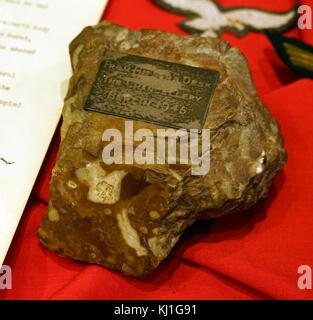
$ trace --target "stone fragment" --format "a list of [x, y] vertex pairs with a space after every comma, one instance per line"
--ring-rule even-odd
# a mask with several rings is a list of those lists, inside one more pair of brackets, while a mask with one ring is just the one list
[[[125, 274], [141, 277], [154, 270], [169, 253], [186, 228], [197, 220], [216, 218], [252, 207], [259, 199], [266, 197], [273, 179], [282, 168], [286, 160], [286, 154], [277, 123], [257, 95], [246, 60], [237, 48], [231, 48], [229, 44], [221, 39], [178, 35], [156, 30], [145, 30], [133, 31], [108, 22], [103, 22], [98, 25], [86, 28], [70, 45], [73, 73], [63, 112], [62, 140], [56, 166], [53, 171], [50, 188], [51, 196], [48, 211], [41, 224], [38, 234], [43, 244], [53, 251], [62, 256], [115, 269]], [[125, 119], [109, 115], [84, 110], [84, 104], [96, 77], [97, 72], [105, 54], [108, 50], [120, 53], [136, 55], [218, 71], [221, 75], [203, 128], [211, 129], [210, 171], [204, 176], [191, 175], [190, 165], [105, 164], [102, 160], [103, 132], [108, 128], [115, 128], [123, 132]], [[155, 132], [159, 126], [134, 120], [134, 129], [147, 128]]]

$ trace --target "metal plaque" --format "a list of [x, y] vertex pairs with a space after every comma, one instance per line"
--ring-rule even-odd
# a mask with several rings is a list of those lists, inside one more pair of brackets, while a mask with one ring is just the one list
[[205, 123], [210, 104], [219, 78], [219, 73], [215, 71], [133, 55], [123, 54], [112, 52], [107, 52], [85, 103], [84, 109], [88, 110], [151, 123], [172, 128], [197, 129], [201, 131]]

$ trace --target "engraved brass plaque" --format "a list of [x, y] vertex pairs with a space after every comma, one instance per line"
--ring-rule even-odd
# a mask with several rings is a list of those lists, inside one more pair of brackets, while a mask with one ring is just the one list
[[138, 56], [111, 52], [107, 52], [88, 96], [84, 108], [85, 110], [98, 112], [156, 124], [163, 126], [175, 128], [194, 129], [202, 130], [219, 77], [219, 73], [215, 71]]

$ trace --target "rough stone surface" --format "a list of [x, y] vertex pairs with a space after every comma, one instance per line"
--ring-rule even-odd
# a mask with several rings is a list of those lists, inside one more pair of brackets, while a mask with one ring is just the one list
[[[96, 26], [86, 28], [70, 45], [73, 73], [63, 112], [62, 141], [56, 166], [53, 171], [50, 189], [51, 197], [48, 211], [42, 222], [38, 234], [43, 244], [60, 255], [90, 263], [94, 263], [135, 276], [143, 276], [155, 269], [169, 253], [185, 229], [197, 220], [215, 218], [249, 208], [266, 195], [274, 178], [286, 161], [286, 155], [277, 123], [258, 97], [245, 59], [237, 48], [231, 48], [224, 40], [190, 36], [181, 36], [155, 30], [132, 31], [114, 24], [104, 22]], [[106, 166], [101, 160], [103, 146], [102, 135], [106, 128], [117, 128], [123, 131], [125, 119], [82, 110], [84, 103], [106, 50], [145, 56], [219, 71], [220, 77], [216, 92], [204, 128], [211, 128], [211, 169], [206, 176], [191, 176], [189, 166], [169, 165], [116, 165]], [[157, 125], [134, 121], [134, 130], [144, 127], [156, 131]]]

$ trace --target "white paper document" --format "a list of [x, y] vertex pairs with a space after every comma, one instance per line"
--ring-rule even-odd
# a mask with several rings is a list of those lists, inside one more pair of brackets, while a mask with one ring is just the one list
[[61, 115], [64, 95], [67, 81], [71, 74], [70, 58], [68, 52], [68, 46], [71, 40], [86, 26], [94, 24], [99, 21], [108, 0], [0, 0], [0, 266], [1, 266], [12, 239], [36, 178]]

